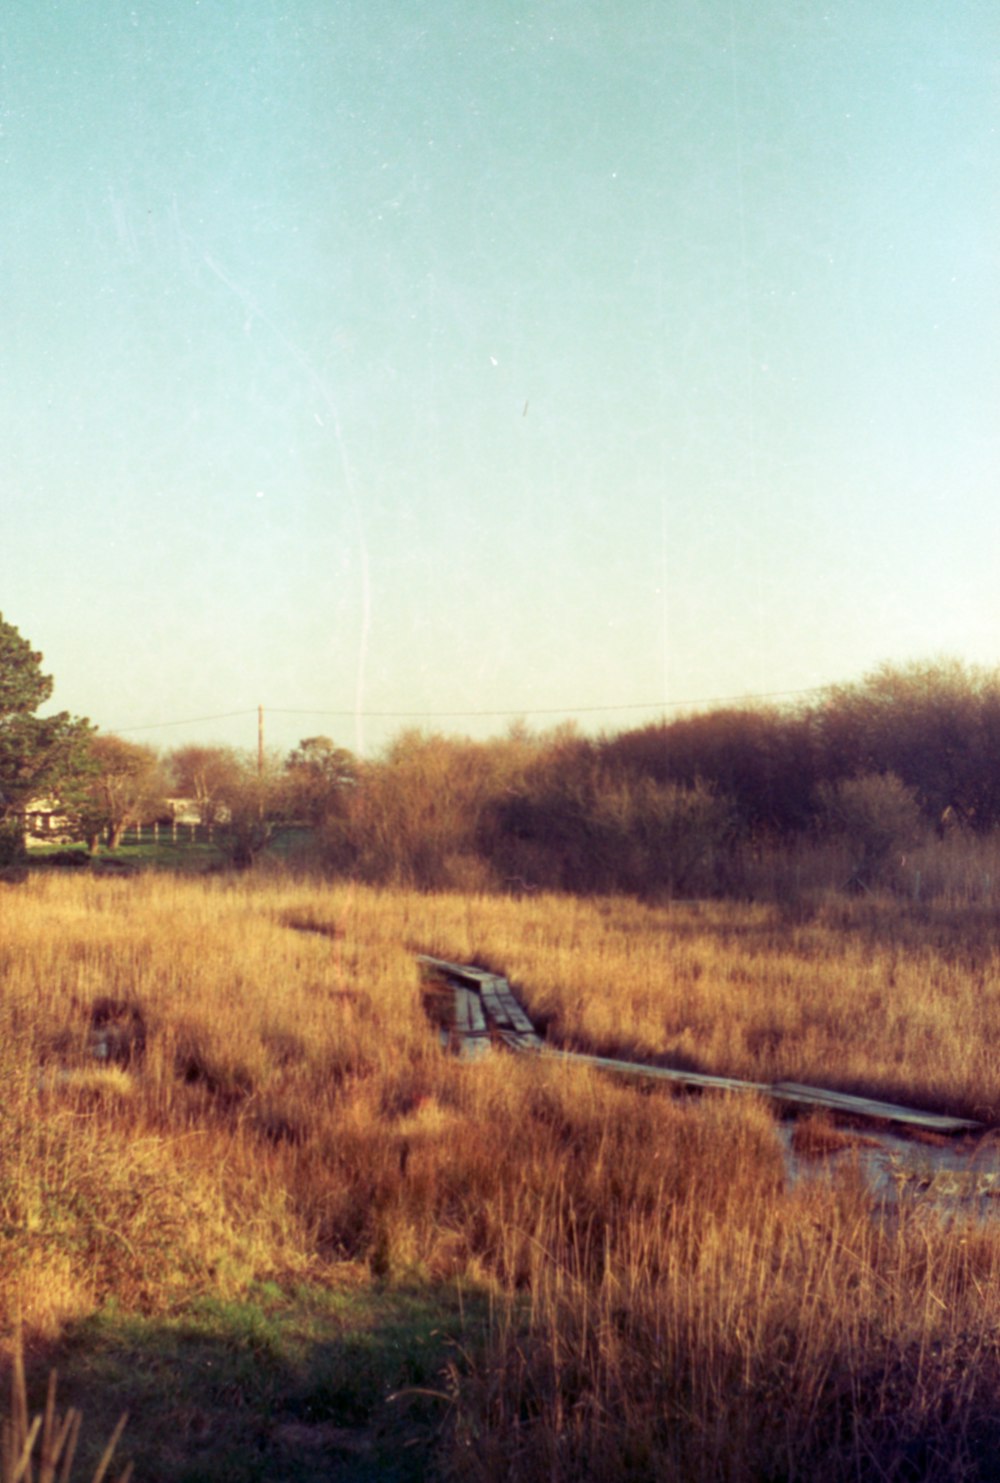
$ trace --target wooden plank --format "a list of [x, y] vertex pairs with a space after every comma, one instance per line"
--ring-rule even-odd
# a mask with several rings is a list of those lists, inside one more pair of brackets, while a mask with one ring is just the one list
[[463, 989], [456, 989], [453, 994], [452, 1005], [452, 1026], [460, 1034], [466, 1033], [469, 1028], [468, 1022], [467, 999], [467, 991]]
[[544, 1042], [535, 1034], [528, 1035], [511, 1029], [499, 1029], [497, 1033], [497, 1038], [510, 1049], [519, 1052], [540, 1052], [544, 1050]]
[[827, 1110], [947, 1133], [975, 1130], [984, 1126], [978, 1122], [949, 1115], [937, 1114], [843, 1093], [831, 1092], [794, 1083], [763, 1084], [732, 1078], [651, 1066], [573, 1052], [561, 1052], [545, 1048], [544, 1055], [597, 1067], [610, 1072], [669, 1081], [675, 1084], [705, 1089], [754, 1092], [772, 1099], [795, 1104], [820, 1107]]
[[458, 1037], [451, 1042], [451, 1047], [461, 1060], [478, 1060], [491, 1053], [492, 1049], [492, 1043], [489, 1035], [473, 1034]]
[[768, 1090], [770, 1096], [799, 1105], [812, 1105], [843, 1113], [915, 1126], [938, 1132], [953, 1132], [973, 1130], [983, 1126], [980, 1122], [944, 1114], [937, 1114], [864, 1097], [788, 1082], [773, 1084]]
[[488, 1027], [480, 997], [467, 989], [468, 1011], [472, 1034], [488, 1035]]
[[479, 996], [473, 990], [457, 985], [454, 990], [451, 1044], [463, 1059], [476, 1059], [490, 1051], [491, 1045], [489, 1033]]
[[503, 987], [497, 990], [497, 999], [503, 1008], [510, 1022], [514, 1028], [526, 1034], [535, 1034], [535, 1027], [510, 990], [505, 980], [499, 980]]
[[510, 1028], [512, 1024], [509, 1014], [498, 993], [497, 985], [504, 981], [492, 978], [482, 983], [480, 991], [483, 1003], [487, 1013], [498, 1027]]
[[508, 983], [505, 979], [495, 976], [482, 983], [480, 991], [487, 1011], [499, 1026], [509, 1027], [528, 1035], [536, 1035], [535, 1027], [526, 1013], [511, 991]]
[[504, 978], [483, 969], [420, 955], [420, 965], [471, 988], [456, 987], [456, 1029], [465, 1041], [489, 1047], [488, 1030], [483, 1010], [496, 1027], [498, 1039], [514, 1051], [542, 1053], [549, 1059], [558, 1059], [623, 1075], [648, 1078], [693, 1088], [753, 1092], [791, 1105], [813, 1106], [836, 1112], [947, 1133], [980, 1129], [985, 1125], [975, 1120], [927, 1112], [873, 1099], [790, 1082], [767, 1084], [727, 1077], [630, 1062], [576, 1052], [555, 1050], [544, 1044]]
[[474, 991], [458, 986], [454, 992], [454, 1027], [460, 1035], [488, 1035], [488, 1028], [481, 1003]]
[[467, 965], [462, 965], [424, 955], [418, 955], [418, 963], [432, 971], [477, 987], [481, 996], [483, 1006], [498, 1026], [512, 1028], [527, 1036], [538, 1039], [533, 1024], [511, 991], [507, 980], [486, 970]]
[[454, 1008], [453, 1021], [456, 1031], [460, 1034], [469, 1033], [472, 1029], [470, 1013], [471, 996], [470, 991], [464, 988], [455, 988], [453, 995], [453, 1004]]
[[552, 1058], [590, 1066], [607, 1071], [627, 1075], [668, 1081], [675, 1084], [701, 1088], [731, 1091], [750, 1091], [766, 1094], [769, 1090], [767, 1085], [727, 1077], [661, 1067], [575, 1052], [544, 1048], [544, 1054], [547, 1059]]
[[489, 979], [495, 976], [488, 971], [467, 965], [460, 965], [426, 955], [417, 955], [417, 962], [435, 972], [458, 978], [463, 981], [478, 986], [483, 979]]

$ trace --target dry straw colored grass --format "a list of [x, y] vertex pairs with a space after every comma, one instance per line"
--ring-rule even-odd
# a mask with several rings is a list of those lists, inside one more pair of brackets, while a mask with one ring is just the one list
[[130, 880], [37, 878], [0, 896], [0, 1065], [6, 1096], [0, 1131], [0, 1331], [9, 1336], [19, 1308], [30, 1335], [50, 1337], [112, 1297], [126, 1312], [173, 1312], [196, 1295], [236, 1296], [260, 1280], [336, 1284], [345, 1270], [483, 1284], [496, 1295], [491, 1329], [442, 1380], [441, 1469], [476, 1479], [981, 1477], [996, 1431], [1000, 1349], [1000, 1242], [992, 1224], [928, 1214], [916, 1203], [880, 1225], [858, 1175], [788, 1183], [772, 1109], [750, 1098], [678, 1100], [572, 1068], [499, 1057], [468, 1066], [442, 1056], [422, 1010], [413, 953], [486, 963], [508, 974], [534, 1014], [560, 1042], [764, 1080], [793, 1076], [993, 1117], [1000, 1004], [996, 926], [975, 902], [934, 907], [888, 900], [822, 901], [792, 914], [771, 906], [430, 896], [264, 878], [200, 881], [148, 876]]

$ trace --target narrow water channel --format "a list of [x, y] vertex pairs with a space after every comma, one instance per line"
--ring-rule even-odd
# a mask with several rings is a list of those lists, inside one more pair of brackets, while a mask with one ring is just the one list
[[996, 1133], [928, 1141], [899, 1133], [878, 1129], [831, 1131], [828, 1148], [822, 1148], [822, 1141], [803, 1136], [802, 1125], [791, 1120], [778, 1124], [791, 1181], [837, 1177], [844, 1168], [856, 1167], [878, 1204], [887, 1209], [896, 1208], [905, 1201], [948, 1212], [971, 1214], [986, 1218], [1000, 1217], [1000, 1136]]

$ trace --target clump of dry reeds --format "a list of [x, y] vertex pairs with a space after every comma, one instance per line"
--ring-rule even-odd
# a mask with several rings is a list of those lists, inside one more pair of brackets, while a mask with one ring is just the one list
[[[57, 1411], [57, 1376], [55, 1370], [50, 1373], [44, 1410], [31, 1418], [28, 1405], [22, 1348], [19, 1329], [12, 1362], [10, 1412], [0, 1428], [0, 1483], [69, 1483], [76, 1455], [82, 1420], [81, 1413], [71, 1406], [61, 1417]], [[117, 1446], [127, 1423], [127, 1414], [122, 1414], [91, 1476], [91, 1483], [101, 1483], [107, 1475]], [[132, 1474], [131, 1462], [118, 1474], [117, 1483], [127, 1483]]]
[[1000, 1018], [997, 930], [975, 902], [932, 910], [887, 898], [819, 899], [792, 920], [768, 904], [690, 903], [654, 908], [623, 900], [430, 896], [270, 879], [35, 879], [0, 901], [0, 1064], [6, 1093], [0, 1148], [0, 1326], [21, 1307], [28, 1332], [51, 1338], [112, 1296], [124, 1311], [168, 1312], [200, 1293], [229, 1296], [262, 1279], [335, 1282], [346, 1261], [379, 1277], [472, 1282], [494, 1294], [493, 1324], [453, 1368], [444, 1436], [452, 1472], [479, 1477], [807, 1477], [974, 1476], [1000, 1392], [1000, 1235], [990, 1223], [945, 1222], [914, 1204], [881, 1223], [858, 1173], [788, 1182], [772, 1110], [755, 1099], [676, 1100], [566, 1065], [496, 1057], [466, 1066], [443, 1055], [423, 1015], [414, 952], [488, 963], [509, 975], [535, 1017], [559, 1043], [766, 1080], [793, 1076], [989, 1115], [997, 1101], [992, 1065]]

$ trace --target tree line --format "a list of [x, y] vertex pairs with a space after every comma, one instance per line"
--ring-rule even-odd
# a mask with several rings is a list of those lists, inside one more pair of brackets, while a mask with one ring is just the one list
[[327, 737], [306, 738], [286, 756], [263, 759], [226, 747], [184, 746], [164, 754], [124, 738], [100, 733], [81, 718], [36, 716], [53, 689], [38, 653], [0, 617], [0, 848], [9, 860], [22, 848], [24, 812], [32, 801], [49, 799], [71, 833], [94, 850], [116, 848], [126, 827], [169, 817], [169, 799], [190, 799], [204, 824], [215, 824], [234, 865], [249, 865], [284, 829], [309, 827], [317, 856], [330, 872], [430, 889], [557, 889], [581, 892], [694, 893], [727, 890], [739, 851], [807, 840], [841, 840], [849, 847], [852, 882], [861, 887], [877, 883], [890, 861], [922, 837], [962, 830], [983, 835], [1000, 826], [1000, 670], [976, 668], [955, 660], [883, 666], [856, 683], [831, 687], [799, 706], [729, 706], [593, 738], [566, 727], [538, 734], [519, 723], [501, 738], [481, 742], [419, 731], [403, 732], [374, 760], [359, 759]]

